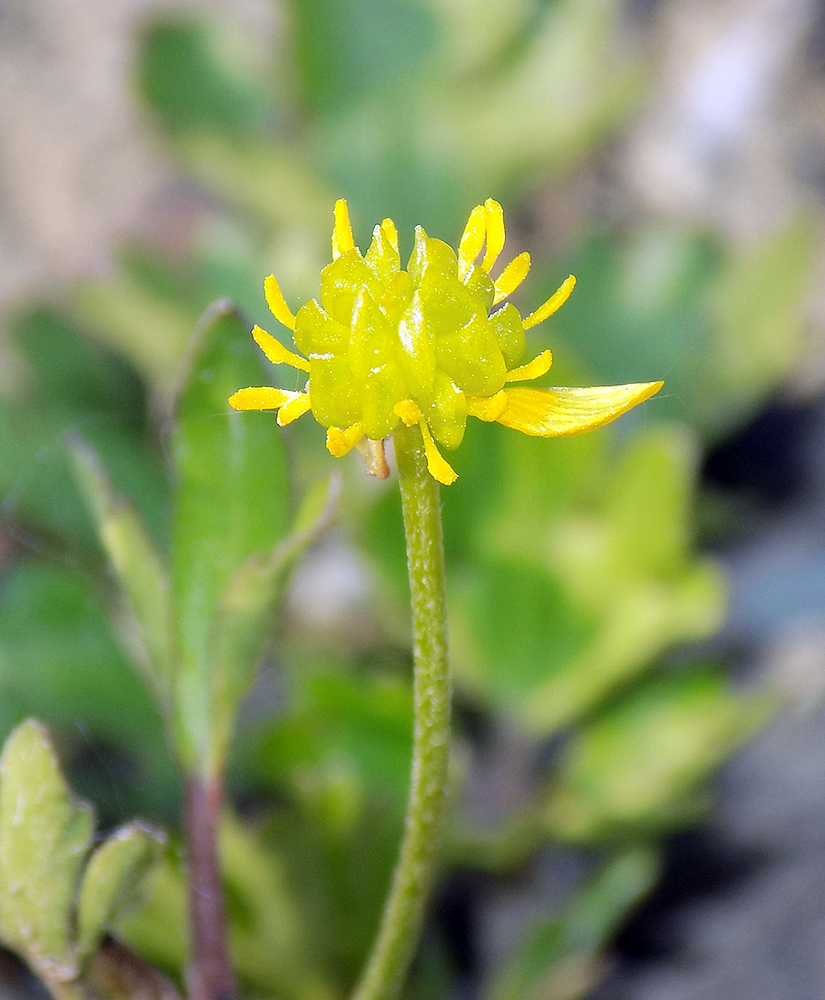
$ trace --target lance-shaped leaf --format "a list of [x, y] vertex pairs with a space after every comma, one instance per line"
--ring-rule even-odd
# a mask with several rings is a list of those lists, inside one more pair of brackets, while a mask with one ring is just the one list
[[658, 858], [653, 851], [638, 849], [629, 851], [607, 863], [580, 892], [565, 912], [540, 918], [523, 932], [519, 946], [495, 977], [485, 994], [485, 1000], [542, 1000], [553, 997], [568, 1000], [591, 995], [605, 968], [599, 952], [640, 898], [651, 889], [659, 870]]
[[81, 963], [89, 959], [97, 948], [104, 932], [133, 899], [139, 883], [158, 858], [165, 841], [162, 834], [138, 822], [134, 822], [115, 831], [94, 851], [84, 872], [77, 903], [77, 955]]
[[51, 983], [69, 981], [78, 974], [78, 964], [70, 936], [70, 918], [78, 879], [91, 841], [94, 819], [90, 806], [75, 801], [61, 773], [49, 735], [41, 724], [31, 719], [18, 726], [7, 740], [0, 758], [0, 936], [5, 944], [22, 954], [44, 980]]
[[142, 669], [163, 708], [168, 710], [174, 667], [173, 640], [173, 614], [168, 573], [142, 519], [132, 503], [116, 493], [94, 450], [78, 436], [72, 434], [68, 439], [76, 476], [95, 518], [101, 542], [118, 576], [125, 599], [123, 611], [127, 619], [122, 630], [135, 659]]
[[221, 599], [214, 622], [210, 646], [215, 702], [215, 740], [226, 746], [237, 706], [252, 683], [262, 644], [271, 627], [273, 615], [290, 571], [300, 557], [317, 539], [332, 518], [340, 486], [339, 477], [332, 476], [318, 484], [307, 493], [296, 518], [292, 531], [268, 553], [252, 555], [233, 576]]
[[241, 385], [255, 384], [261, 378], [260, 354], [248, 334], [249, 324], [224, 300], [210, 308], [197, 331], [177, 406], [172, 442], [175, 484], [172, 541], [172, 579], [176, 610], [176, 647], [179, 655], [177, 739], [178, 753], [189, 767], [198, 761], [209, 770], [221, 767], [219, 751], [213, 744], [213, 691], [216, 681], [211, 675], [209, 646], [212, 623], [229, 580], [256, 553], [270, 553], [286, 533], [288, 518], [288, 491], [284, 443], [273, 419], [252, 420], [228, 407], [227, 398]]

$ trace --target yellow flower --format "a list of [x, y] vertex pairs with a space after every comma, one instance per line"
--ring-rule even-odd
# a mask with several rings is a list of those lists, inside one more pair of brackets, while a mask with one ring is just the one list
[[354, 244], [346, 201], [335, 202], [331, 263], [321, 271], [320, 300], [309, 300], [293, 316], [272, 274], [263, 283], [267, 302], [276, 319], [292, 333], [297, 355], [257, 325], [251, 333], [272, 364], [286, 364], [309, 375], [304, 391], [288, 391], [267, 386], [239, 389], [228, 402], [238, 410], [278, 410], [278, 424], [286, 425], [309, 410], [327, 431], [327, 449], [338, 458], [358, 444], [372, 474], [387, 475], [382, 443], [399, 421], [421, 429], [430, 475], [449, 486], [458, 477], [437, 448], [456, 449], [463, 438], [467, 416], [497, 422], [530, 435], [544, 437], [572, 435], [602, 426], [656, 393], [663, 382], [589, 388], [543, 388], [510, 386], [543, 376], [551, 367], [552, 355], [548, 349], [524, 365], [525, 331], [551, 316], [568, 298], [576, 282], [571, 275], [543, 305], [523, 319], [511, 303], [491, 311], [511, 294], [527, 275], [531, 261], [526, 251], [517, 256], [493, 279], [489, 276], [506, 241], [502, 207], [492, 198], [472, 210], [457, 252], [416, 226], [414, 248], [405, 270], [401, 270], [396, 227], [390, 218], [375, 227], [372, 241], [365, 255]]

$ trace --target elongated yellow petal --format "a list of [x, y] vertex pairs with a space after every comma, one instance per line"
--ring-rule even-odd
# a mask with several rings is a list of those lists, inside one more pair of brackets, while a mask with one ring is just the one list
[[285, 426], [304, 414], [311, 408], [311, 400], [308, 392], [297, 393], [281, 407], [278, 413], [277, 421], [280, 426]]
[[507, 373], [506, 382], [530, 381], [543, 375], [549, 370], [552, 364], [552, 354], [550, 350], [545, 350], [530, 362], [517, 368], [513, 369]]
[[471, 266], [478, 255], [484, 242], [486, 228], [485, 219], [485, 205], [478, 205], [471, 212], [458, 247], [459, 273], [462, 278], [469, 272]]
[[344, 457], [364, 435], [363, 427], [359, 422], [345, 429], [331, 427], [327, 430], [326, 445], [329, 452], [335, 457]]
[[528, 274], [531, 262], [529, 253], [525, 251], [516, 256], [505, 268], [494, 284], [495, 292], [493, 304], [497, 304], [511, 294], [521, 283]]
[[441, 455], [433, 439], [426, 422], [422, 419], [419, 424], [421, 429], [429, 473], [435, 480], [444, 485], [450, 485], [455, 482], [458, 477], [452, 468]]
[[468, 416], [472, 416], [487, 422], [496, 421], [507, 406], [507, 397], [504, 389], [489, 397], [477, 397], [469, 396], [465, 397]]
[[274, 275], [270, 275], [265, 278], [264, 287], [267, 304], [277, 320], [289, 330], [294, 330], [295, 324], [295, 317], [289, 308], [284, 298], [278, 283]]
[[309, 362], [303, 358], [284, 347], [278, 340], [255, 324], [252, 331], [253, 338], [270, 362], [274, 364], [285, 364], [302, 371], [309, 372]]
[[229, 398], [228, 402], [235, 410], [275, 410], [289, 402], [291, 398], [300, 394], [284, 391], [271, 386], [243, 388], [237, 391]]
[[487, 273], [491, 270], [503, 248], [505, 241], [505, 230], [502, 205], [493, 199], [487, 199], [484, 206], [486, 231], [486, 247], [481, 266]]
[[333, 260], [354, 246], [354, 242], [346, 199], [338, 199], [334, 207], [334, 225], [332, 237], [332, 254]]
[[381, 222], [381, 227], [390, 243], [397, 252], [399, 248], [399, 242], [397, 230], [394, 221], [390, 218], [386, 218]]
[[568, 299], [576, 283], [575, 277], [571, 274], [545, 303], [523, 320], [524, 329], [528, 329], [542, 322], [558, 310]]
[[532, 436], [545, 437], [573, 435], [594, 429], [606, 424], [655, 394], [662, 387], [663, 381], [602, 387], [541, 389], [520, 387], [503, 390], [507, 397], [507, 407], [498, 418], [499, 423]]

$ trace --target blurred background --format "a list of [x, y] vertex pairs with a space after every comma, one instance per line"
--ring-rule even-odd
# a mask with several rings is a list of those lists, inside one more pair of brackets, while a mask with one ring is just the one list
[[[184, 0], [0, 0], [0, 736], [31, 713], [52, 727], [75, 789], [94, 801], [104, 827], [139, 814], [172, 830], [173, 846], [144, 903], [118, 930], [133, 948], [178, 976], [183, 961], [181, 872], [174, 842], [181, 793], [158, 718], [110, 623], [110, 577], [68, 467], [62, 438], [75, 429], [100, 449], [118, 488], [135, 499], [160, 544], [167, 543], [164, 443], [177, 369], [200, 313], [223, 295], [276, 334], [261, 294], [263, 276], [274, 271], [293, 309], [317, 292], [337, 196], [348, 198], [357, 243], [365, 249], [374, 222], [393, 217], [406, 254], [415, 224], [455, 245], [471, 207], [490, 196], [504, 203], [509, 235], [504, 260], [527, 248], [535, 263], [515, 302], [528, 313], [572, 271], [579, 281], [570, 303], [532, 336], [533, 351], [553, 347], [552, 385], [666, 380], [661, 394], [608, 429], [579, 439], [539, 441], [475, 422], [452, 461], [461, 479], [443, 493], [457, 713], [453, 811], [440, 887], [407, 996], [491, 1000], [680, 1000], [690, 998], [813, 1000], [825, 991], [825, 250], [825, 5], [819, 0]], [[397, 847], [407, 783], [411, 698], [403, 541], [394, 486], [367, 480], [355, 456], [342, 462], [344, 497], [335, 527], [299, 569], [279, 621], [277, 641], [244, 711], [230, 774], [235, 813], [225, 843], [236, 962], [249, 995], [324, 1000], [347, 995], [369, 945]], [[296, 495], [333, 466], [318, 426], [303, 420], [285, 431]], [[0, 966], [8, 996], [31, 988], [10, 956]]]

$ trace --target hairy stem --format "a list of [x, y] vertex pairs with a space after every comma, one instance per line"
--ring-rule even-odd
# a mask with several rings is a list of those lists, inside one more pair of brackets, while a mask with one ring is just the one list
[[361, 982], [354, 995], [354, 1000], [389, 1000], [398, 993], [416, 948], [435, 868], [445, 804], [449, 749], [450, 693], [444, 584], [444, 561], [438, 485], [429, 474], [420, 430], [399, 425], [393, 436], [402, 500], [412, 605], [415, 722], [410, 796], [400, 853], [376, 941]]
[[194, 772], [187, 777], [185, 815], [189, 888], [190, 942], [189, 986], [190, 1000], [229, 1000], [237, 995], [228, 953], [223, 894], [218, 857], [217, 836], [223, 796], [223, 785], [221, 775], [207, 779]]

